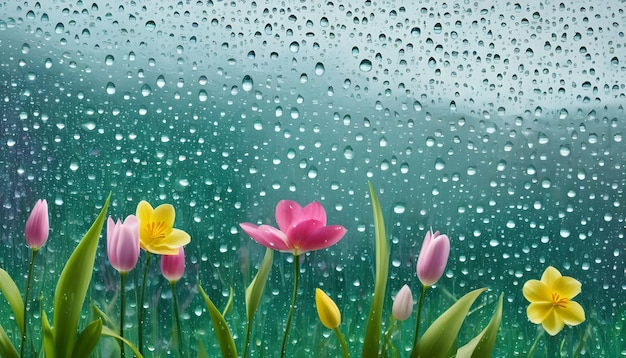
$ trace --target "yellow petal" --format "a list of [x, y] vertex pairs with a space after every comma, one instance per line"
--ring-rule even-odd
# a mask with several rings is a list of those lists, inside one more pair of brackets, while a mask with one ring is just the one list
[[324, 326], [330, 329], [334, 329], [338, 327], [341, 322], [341, 315], [339, 310], [337, 306], [333, 300], [323, 291], [317, 287], [315, 298], [318, 315], [320, 320]]
[[153, 209], [151, 205], [147, 202], [146, 201], [142, 201], [137, 205], [136, 214], [141, 226], [141, 223], [146, 223], [150, 221], [152, 215]]
[[173, 248], [167, 245], [159, 244], [152, 244], [154, 245], [150, 245], [147, 247], [141, 247], [146, 251], [154, 254], [163, 255], [175, 255], [178, 253], [179, 249], [177, 248]]
[[560, 297], [565, 297], [569, 299], [573, 298], [581, 292], [581, 283], [575, 279], [567, 276], [563, 276], [555, 280], [553, 287], [552, 287], [554, 291], [558, 293]]
[[527, 311], [527, 315], [529, 319], [532, 323], [538, 324], [543, 322], [551, 313], [553, 309], [552, 303], [546, 302], [542, 302], [540, 303], [532, 303], [528, 306]]
[[542, 323], [543, 328], [545, 329], [547, 333], [553, 336], [560, 332], [564, 326], [564, 322], [554, 309], [550, 313]]
[[552, 288], [555, 280], [561, 277], [561, 273], [555, 268], [551, 266], [548, 266], [542, 275], [541, 280], [547, 287]]
[[557, 313], [565, 323], [571, 326], [577, 325], [585, 321], [585, 314], [584, 310], [581, 305], [573, 301], [569, 301], [566, 308], [557, 307], [556, 310]]
[[190, 243], [190, 235], [184, 231], [179, 229], [174, 228], [165, 240], [165, 244], [177, 250], [179, 247], [184, 246]]
[[174, 222], [175, 218], [175, 211], [174, 207], [170, 204], [162, 204], [156, 208], [152, 214], [151, 220], [155, 222], [163, 222], [165, 227], [169, 229], [169, 228], [173, 227]]
[[523, 294], [526, 299], [531, 302], [551, 302], [551, 293], [549, 289], [543, 282], [534, 279], [526, 282], [523, 287]]

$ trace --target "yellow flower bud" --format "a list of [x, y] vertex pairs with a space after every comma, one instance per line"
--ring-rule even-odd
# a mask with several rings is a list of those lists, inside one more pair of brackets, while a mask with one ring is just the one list
[[316, 304], [318, 315], [322, 324], [326, 327], [330, 329], [335, 329], [340, 325], [341, 321], [341, 314], [337, 306], [333, 300], [323, 291], [317, 287], [316, 292]]

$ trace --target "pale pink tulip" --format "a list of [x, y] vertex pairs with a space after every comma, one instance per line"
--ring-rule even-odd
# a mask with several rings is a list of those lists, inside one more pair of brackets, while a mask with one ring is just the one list
[[408, 285], [405, 284], [400, 290], [397, 294], [393, 302], [392, 310], [392, 314], [395, 319], [399, 321], [403, 321], [407, 319], [411, 316], [413, 309], [413, 300], [412, 293]]
[[140, 254], [139, 233], [139, 223], [137, 217], [133, 215], [129, 215], [123, 223], [119, 220], [116, 222], [109, 216], [107, 226], [107, 253], [109, 261], [114, 268], [121, 273], [126, 273], [132, 270], [136, 265]]
[[174, 255], [162, 255], [160, 265], [162, 274], [168, 281], [172, 282], [176, 282], [183, 276], [185, 268], [185, 256], [183, 247], [181, 246], [178, 250], [178, 254]]
[[426, 235], [418, 257], [417, 268], [417, 273], [418, 277], [424, 286], [432, 286], [440, 279], [445, 269], [450, 250], [450, 242], [447, 235], [440, 235], [439, 231], [436, 231], [433, 235], [432, 231], [428, 231]]
[[268, 225], [262, 225], [258, 226], [251, 223], [240, 223], [241, 228], [256, 241], [264, 246], [278, 251], [289, 252], [296, 256], [308, 251], [312, 251], [326, 248], [335, 244], [345, 235], [346, 230], [343, 226], [337, 225], [326, 226], [326, 212], [320, 203], [314, 201], [303, 208], [297, 203], [289, 200], [282, 200], [276, 206], [276, 220], [278, 229]]
[[26, 223], [24, 232], [27, 244], [33, 250], [37, 251], [46, 243], [49, 233], [49, 222], [47, 201], [45, 199], [41, 200], [38, 200], [32, 210]]

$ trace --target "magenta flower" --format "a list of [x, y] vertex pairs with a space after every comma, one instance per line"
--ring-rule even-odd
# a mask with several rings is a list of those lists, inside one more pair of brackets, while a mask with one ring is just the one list
[[413, 302], [412, 293], [408, 285], [405, 284], [400, 290], [397, 294], [393, 302], [392, 310], [392, 314], [395, 319], [399, 321], [403, 321], [407, 319], [411, 316], [413, 308]]
[[31, 212], [25, 226], [25, 236], [27, 244], [32, 250], [37, 251], [46, 243], [49, 233], [49, 228], [48, 207], [46, 199], [36, 201], [36, 203]]
[[176, 282], [183, 276], [185, 268], [185, 256], [183, 247], [181, 246], [178, 250], [178, 254], [174, 255], [162, 255], [160, 265], [162, 274], [168, 281], [172, 282]]
[[307, 252], [326, 248], [335, 244], [345, 235], [346, 230], [343, 226], [337, 225], [326, 226], [326, 212], [320, 203], [314, 201], [303, 208], [297, 203], [289, 200], [282, 200], [276, 206], [276, 221], [279, 229], [266, 225], [257, 226], [251, 223], [240, 223], [241, 228], [256, 241], [266, 247], [283, 252], [290, 252], [295, 256]]
[[440, 235], [439, 231], [436, 231], [433, 235], [432, 230], [429, 230], [426, 235], [421, 248], [417, 264], [417, 273], [418, 277], [424, 286], [432, 286], [439, 280], [443, 273], [447, 262], [450, 250], [450, 243], [447, 235]]
[[108, 218], [107, 227], [107, 252], [108, 258], [112, 266], [120, 273], [126, 273], [132, 270], [135, 266], [138, 260], [140, 254], [139, 233], [139, 222], [136, 216], [130, 214], [123, 223], [119, 219], [116, 223], [111, 217]]

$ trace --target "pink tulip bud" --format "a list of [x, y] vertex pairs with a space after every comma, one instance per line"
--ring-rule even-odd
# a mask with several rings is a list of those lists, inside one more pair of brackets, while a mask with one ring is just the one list
[[44, 198], [43, 200], [38, 200], [32, 210], [25, 226], [25, 236], [27, 245], [37, 252], [47, 241], [49, 233], [49, 228], [48, 207], [47, 202]]
[[163, 276], [171, 282], [176, 282], [183, 276], [185, 268], [185, 258], [184, 251], [183, 247], [180, 247], [177, 255], [162, 255], [160, 265]]
[[432, 286], [440, 279], [445, 269], [450, 250], [450, 243], [447, 235], [440, 235], [439, 231], [437, 231], [433, 234], [431, 230], [426, 235], [418, 257], [417, 268], [417, 273], [418, 277], [424, 286]]
[[107, 227], [107, 255], [112, 266], [121, 273], [126, 273], [132, 270], [136, 265], [140, 253], [139, 234], [139, 223], [137, 217], [133, 215], [129, 215], [123, 223], [119, 219], [115, 224], [111, 217], [108, 218]]
[[393, 302], [392, 310], [392, 314], [395, 319], [399, 321], [403, 321], [407, 319], [411, 316], [413, 308], [413, 302], [412, 293], [408, 285], [405, 284], [400, 290], [397, 294]]

